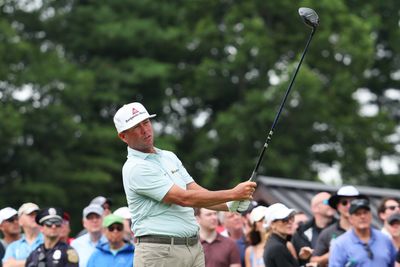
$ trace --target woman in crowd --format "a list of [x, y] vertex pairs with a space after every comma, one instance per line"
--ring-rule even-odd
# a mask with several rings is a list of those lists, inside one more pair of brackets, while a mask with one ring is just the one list
[[263, 206], [257, 206], [251, 211], [249, 219], [250, 220], [251, 228], [247, 235], [247, 239], [251, 245], [246, 248], [245, 255], [245, 267], [265, 267], [263, 256], [265, 244], [267, 239], [267, 234], [265, 229], [265, 225], [264, 218], [266, 213], [267, 207]]
[[299, 265], [297, 260], [291, 253], [288, 249], [286, 244], [288, 240], [292, 234], [292, 228], [294, 220], [294, 215], [295, 211], [286, 207], [286, 206], [280, 203], [276, 203], [267, 208], [265, 218], [265, 223], [271, 233], [267, 241], [264, 252], [264, 261], [266, 266], [271, 267], [298, 267]]

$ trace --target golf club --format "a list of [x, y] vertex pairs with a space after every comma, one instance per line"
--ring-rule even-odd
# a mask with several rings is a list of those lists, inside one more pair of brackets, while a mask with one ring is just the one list
[[260, 154], [256, 165], [249, 180], [250, 181], [255, 181], [259, 167], [263, 158], [265, 151], [267, 148], [274, 132], [274, 130], [279, 118], [288, 96], [290, 92], [295, 79], [302, 63], [306, 53], [307, 53], [309, 45], [315, 32], [316, 28], [319, 24], [319, 18], [317, 14], [314, 10], [305, 7], [301, 7], [298, 11], [300, 16], [301, 16], [306, 25], [311, 26], [312, 30], [307, 42], [304, 50], [298, 65], [296, 69], [282, 101], [279, 108], [265, 142], [262, 150]]

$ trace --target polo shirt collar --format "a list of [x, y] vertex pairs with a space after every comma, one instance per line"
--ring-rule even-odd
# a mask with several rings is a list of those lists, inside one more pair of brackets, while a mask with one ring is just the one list
[[[221, 242], [224, 237], [218, 233], [217, 233], [216, 237], [210, 244], [217, 242]], [[200, 241], [202, 244], [207, 243], [209, 243], [205, 240], [200, 238]]]
[[[353, 228], [349, 231], [351, 231], [351, 233], [350, 237], [354, 243], [357, 243], [364, 244], [364, 242], [360, 240], [358, 236], [355, 233], [354, 229]], [[370, 227], [370, 241], [369, 239], [368, 244], [371, 244], [375, 239], [375, 234], [372, 227], [371, 229]]]
[[[152, 155], [156, 155], [153, 153], [146, 153], [133, 149], [129, 147], [127, 147], [128, 155], [128, 157], [137, 157], [141, 159], [145, 159], [150, 156]], [[162, 150], [155, 147], [156, 153], [157, 154], [161, 154], [162, 152]]]

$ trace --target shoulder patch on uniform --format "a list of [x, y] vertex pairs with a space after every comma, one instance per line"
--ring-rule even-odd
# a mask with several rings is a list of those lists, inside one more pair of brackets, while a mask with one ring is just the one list
[[77, 252], [73, 249], [68, 249], [67, 252], [67, 258], [69, 262], [74, 263], [78, 263], [79, 259]]

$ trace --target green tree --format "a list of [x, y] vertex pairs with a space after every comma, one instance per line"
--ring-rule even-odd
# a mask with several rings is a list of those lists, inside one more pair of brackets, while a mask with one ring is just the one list
[[[190, 172], [200, 184], [213, 189], [225, 188], [249, 177], [305, 44], [310, 31], [297, 14], [298, 6], [289, 0], [273, 1], [210, 1], [155, 1], [143, 0], [97, 1], [45, 0], [38, 5], [9, 0], [1, 3], [0, 32], [0, 102], [0, 204], [17, 206], [25, 201], [35, 201], [42, 205], [61, 205], [78, 218], [83, 207], [96, 195], [112, 196], [117, 205], [125, 205], [121, 179], [121, 168], [126, 156], [125, 146], [117, 137], [112, 120], [114, 113], [123, 103], [142, 101], [151, 113], [158, 113], [154, 124], [157, 134], [156, 145], [176, 152]], [[399, 174], [385, 174], [379, 162], [383, 156], [399, 158], [399, 140], [394, 138], [398, 120], [398, 102], [387, 96], [388, 89], [398, 92], [399, 48], [398, 13], [400, 5], [397, 1], [378, 2], [310, 0], [300, 4], [314, 8], [322, 19], [282, 114], [260, 169], [260, 174], [301, 179], [317, 179], [321, 166], [338, 166], [345, 182], [383, 186], [399, 187]], [[367, 117], [360, 112], [362, 107], [355, 96], [361, 87], [376, 95], [377, 113]]]

